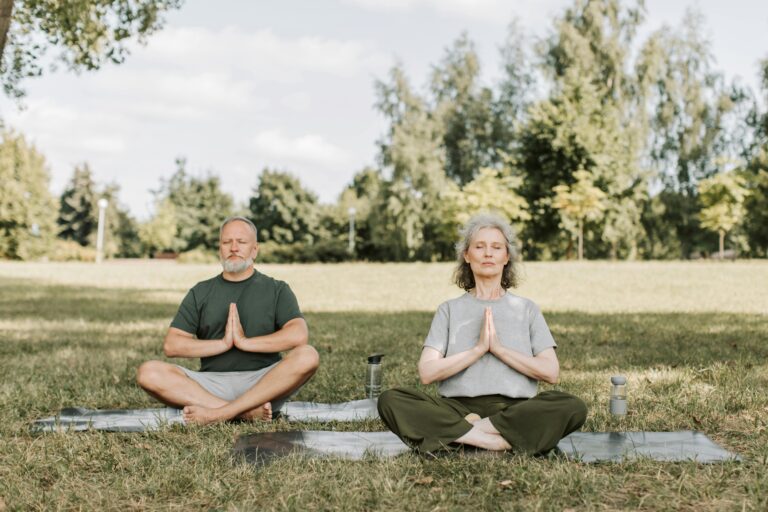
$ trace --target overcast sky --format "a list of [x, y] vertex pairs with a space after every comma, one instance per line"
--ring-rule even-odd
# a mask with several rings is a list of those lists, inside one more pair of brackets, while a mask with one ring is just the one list
[[[26, 135], [47, 158], [52, 178], [51, 191], [60, 194], [78, 162], [89, 162], [98, 182], [120, 184], [120, 201], [142, 220], [152, 212], [152, 190], [175, 171], [174, 159], [186, 156], [190, 173], [201, 176], [210, 170], [222, 178], [223, 188], [241, 202], [247, 200], [264, 166], [293, 172], [325, 202], [333, 202], [355, 172], [375, 163], [376, 139], [386, 130], [384, 121], [374, 109], [374, 80], [384, 78], [396, 60], [402, 62], [414, 86], [423, 88], [432, 66], [464, 30], [475, 43], [483, 66], [483, 80], [490, 86], [499, 75], [498, 48], [504, 40], [508, 23], [516, 16], [529, 35], [543, 36], [570, 0], [291, 0], [279, 2], [256, 2], [244, 0], [188, 0], [180, 11], [169, 14], [165, 28], [136, 49], [125, 64], [82, 75], [59, 71], [25, 83], [28, 93], [23, 111], [6, 98], [0, 99], [0, 115], [7, 125]], [[640, 39], [664, 25], [678, 26], [687, 7], [697, 5], [703, 14], [718, 69], [757, 90], [758, 59], [768, 57], [768, 2], [760, 0], [701, 1], [646, 0], [647, 18]]]

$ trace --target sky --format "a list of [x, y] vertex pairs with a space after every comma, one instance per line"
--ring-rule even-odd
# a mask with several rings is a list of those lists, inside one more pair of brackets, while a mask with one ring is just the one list
[[[0, 97], [0, 116], [8, 127], [24, 134], [46, 158], [51, 176], [51, 192], [60, 195], [78, 163], [88, 162], [98, 183], [120, 185], [120, 202], [138, 219], [145, 220], [153, 213], [153, 191], [175, 172], [175, 159], [186, 158], [188, 172], [196, 176], [219, 175], [223, 187], [240, 204], [248, 200], [264, 167], [292, 172], [324, 202], [333, 202], [358, 170], [376, 163], [377, 141], [386, 130], [386, 122], [375, 109], [375, 80], [385, 80], [394, 63], [401, 63], [416, 90], [425, 89], [431, 68], [441, 60], [446, 48], [465, 31], [474, 43], [481, 61], [483, 83], [493, 85], [500, 76], [499, 47], [503, 44], [509, 23], [516, 18], [529, 36], [542, 37], [552, 28], [552, 21], [572, 0], [285, 0], [281, 2], [256, 2], [245, 0], [187, 0], [181, 9], [168, 14], [165, 28], [151, 37], [145, 46], [136, 45], [125, 64], [107, 66], [97, 72], [77, 74], [61, 70], [24, 82], [28, 94], [22, 105]], [[704, 15], [706, 31], [717, 66], [729, 80], [735, 79], [757, 91], [758, 60], [768, 57], [768, 2], [756, 0], [646, 0], [646, 21], [637, 38], [641, 40], [663, 26], [679, 26], [687, 7], [696, 7]]]

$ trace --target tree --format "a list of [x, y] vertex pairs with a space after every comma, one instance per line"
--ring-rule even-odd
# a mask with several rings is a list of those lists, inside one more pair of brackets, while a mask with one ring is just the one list
[[442, 125], [442, 146], [445, 157], [445, 174], [461, 186], [473, 179], [481, 168], [494, 166], [500, 162], [499, 150], [506, 148], [496, 146], [505, 142], [500, 135], [502, 127], [498, 124], [494, 109], [494, 101], [492, 89], [479, 86], [480, 63], [472, 43], [464, 33], [447, 50], [441, 63], [434, 68], [431, 85], [435, 103], [433, 111], [435, 119]]
[[55, 202], [48, 189], [50, 180], [44, 157], [32, 146], [28, 144], [23, 136], [9, 131], [0, 132], [0, 184], [0, 258], [7, 258], [27, 260], [44, 256], [50, 249], [54, 241], [56, 229], [56, 211]]
[[724, 259], [724, 243], [725, 235], [742, 222], [746, 212], [744, 204], [749, 191], [745, 188], [746, 180], [734, 172], [720, 174], [704, 180], [699, 183], [699, 199], [703, 207], [700, 213], [701, 224], [703, 228], [719, 233], [719, 258]]
[[317, 195], [303, 187], [298, 178], [288, 172], [274, 171], [265, 168], [259, 177], [259, 182], [249, 202], [249, 210], [259, 229], [259, 241], [271, 241], [281, 244], [290, 244], [296, 242], [311, 244], [315, 241], [318, 227]]
[[[748, 126], [753, 134], [749, 139], [752, 143], [743, 156], [747, 163], [744, 175], [749, 193], [745, 202], [745, 207], [747, 212], [744, 223], [744, 230], [748, 238], [751, 254], [764, 257], [768, 256], [768, 110], [762, 110], [759, 102], [755, 101], [748, 116]], [[768, 105], [768, 57], [761, 62], [761, 87], [763, 95], [763, 105]]]
[[516, 176], [504, 175], [494, 169], [483, 168], [475, 179], [464, 186], [460, 192], [452, 193], [455, 203], [455, 220], [458, 225], [464, 225], [473, 215], [483, 212], [494, 212], [504, 217], [518, 227], [518, 231], [523, 222], [531, 219], [526, 200], [515, 192], [521, 187], [522, 178]]
[[734, 157], [741, 142], [730, 136], [728, 127], [738, 124], [739, 106], [746, 98], [745, 92], [735, 85], [727, 86], [721, 73], [713, 69], [713, 60], [705, 34], [703, 15], [693, 10], [688, 10], [678, 30], [664, 27], [653, 34], [641, 48], [636, 67], [638, 78], [638, 95], [649, 109], [650, 144], [646, 156], [655, 168], [664, 191], [659, 197], [664, 203], [661, 232], [668, 237], [663, 243], [680, 247], [680, 257], [688, 257], [701, 242], [702, 232], [698, 221], [700, 204], [697, 198], [698, 182], [719, 173], [718, 156]]
[[390, 128], [380, 141], [380, 163], [384, 170], [391, 178], [382, 184], [370, 217], [371, 231], [374, 247], [378, 257], [389, 260], [438, 259], [452, 252], [453, 234], [447, 242], [442, 229], [445, 223], [443, 195], [457, 186], [445, 176], [445, 152], [442, 146], [444, 131], [443, 125], [429, 107], [426, 100], [413, 92], [401, 67], [396, 65], [391, 71], [389, 83], [377, 82], [377, 107], [389, 120]]
[[188, 251], [200, 247], [209, 250], [214, 250], [218, 248], [219, 229], [224, 220], [232, 214], [234, 202], [231, 196], [221, 190], [221, 183], [218, 177], [210, 173], [206, 176], [200, 178], [189, 175], [186, 170], [186, 160], [181, 158], [176, 160], [177, 171], [167, 180], [163, 181], [159, 190], [155, 191], [156, 201], [161, 202], [166, 198], [175, 206], [177, 222], [177, 233], [171, 248], [175, 251]]
[[164, 22], [162, 15], [169, 10], [179, 8], [183, 0], [69, 0], [65, 1], [45, 0], [0, 0], [0, 72], [3, 88], [8, 96], [21, 97], [24, 93], [19, 84], [24, 78], [39, 75], [43, 72], [41, 63], [49, 48], [57, 48], [58, 54], [50, 66], [54, 68], [57, 60], [73, 71], [96, 70], [107, 62], [122, 63], [129, 53], [128, 43], [135, 39], [143, 43], [149, 35], [160, 29]]
[[145, 251], [151, 255], [157, 252], [170, 251], [174, 250], [174, 243], [176, 239], [178, 219], [176, 209], [173, 203], [167, 197], [155, 204], [155, 212], [151, 219], [139, 226], [138, 235]]
[[67, 240], [72, 240], [83, 246], [89, 245], [92, 233], [96, 232], [98, 220], [97, 193], [91, 170], [86, 162], [75, 167], [73, 176], [61, 196], [58, 220], [60, 238]]
[[517, 134], [521, 126], [525, 124], [528, 110], [534, 98], [533, 91], [537, 90], [537, 85], [530, 45], [517, 20], [509, 24], [506, 40], [500, 50], [502, 63], [503, 75], [498, 87], [498, 96], [493, 103], [494, 135], [494, 145], [502, 159], [508, 159], [510, 155], [517, 154], [519, 143]]
[[[558, 243], [562, 218], [554, 208], [553, 195], [556, 186], [572, 184], [576, 172], [583, 169], [592, 175], [597, 186], [607, 194], [602, 203], [613, 215], [601, 218], [602, 240], [609, 243], [612, 250], [636, 245], [637, 230], [628, 227], [640, 225], [639, 208], [626, 208], [628, 201], [642, 202], [646, 195], [646, 173], [639, 165], [639, 156], [645, 136], [634, 99], [635, 78], [627, 71], [632, 40], [642, 17], [642, 8], [622, 8], [617, 0], [595, 0], [588, 2], [577, 1], [556, 23], [555, 30], [541, 46], [540, 57], [543, 71], [552, 84], [549, 97], [532, 105], [525, 123], [519, 131], [519, 142], [513, 155], [525, 178], [521, 193], [535, 214], [526, 227], [524, 238], [528, 257], [558, 256], [568, 249]], [[604, 245], [595, 244], [594, 250], [599, 253], [608, 252]]]
[[377, 259], [373, 242], [371, 218], [373, 208], [381, 190], [383, 180], [380, 173], [375, 169], [368, 167], [355, 174], [350, 184], [342, 191], [336, 204], [326, 208], [324, 214], [321, 215], [321, 229], [323, 237], [328, 237], [348, 243], [350, 214], [349, 209], [354, 207], [354, 257], [361, 259]]
[[576, 182], [570, 186], [562, 184], [553, 188], [555, 195], [553, 207], [559, 210], [562, 220], [562, 225], [569, 231], [578, 237], [578, 259], [583, 260], [583, 239], [585, 222], [597, 220], [601, 217], [605, 209], [604, 201], [607, 194], [593, 185], [593, 176], [585, 170], [580, 170], [573, 174]]

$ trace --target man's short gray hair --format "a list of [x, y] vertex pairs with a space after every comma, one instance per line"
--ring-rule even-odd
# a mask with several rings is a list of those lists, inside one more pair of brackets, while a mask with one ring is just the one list
[[257, 228], [254, 223], [249, 219], [245, 217], [241, 216], [231, 216], [224, 220], [220, 228], [220, 234], [219, 239], [221, 239], [224, 227], [230, 223], [235, 221], [239, 221], [243, 222], [248, 225], [253, 232], [257, 242], [258, 240]]
[[514, 231], [509, 222], [495, 214], [478, 214], [469, 219], [460, 232], [461, 238], [455, 245], [457, 262], [454, 274], [454, 283], [463, 289], [467, 291], [475, 287], [475, 280], [469, 264], [465, 261], [464, 256], [469, 247], [472, 240], [482, 228], [494, 228], [500, 231], [504, 236], [509, 260], [503, 269], [501, 283], [503, 289], [515, 288], [518, 284], [518, 278], [515, 260], [517, 256]]

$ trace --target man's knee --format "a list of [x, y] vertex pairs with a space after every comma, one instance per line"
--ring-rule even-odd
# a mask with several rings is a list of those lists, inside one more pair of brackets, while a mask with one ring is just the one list
[[154, 389], [167, 372], [167, 363], [153, 360], [144, 362], [138, 367], [136, 377], [137, 384], [144, 389]]
[[291, 350], [290, 357], [297, 366], [307, 373], [314, 373], [317, 369], [319, 365], [319, 355], [316, 349], [310, 345], [301, 345]]

